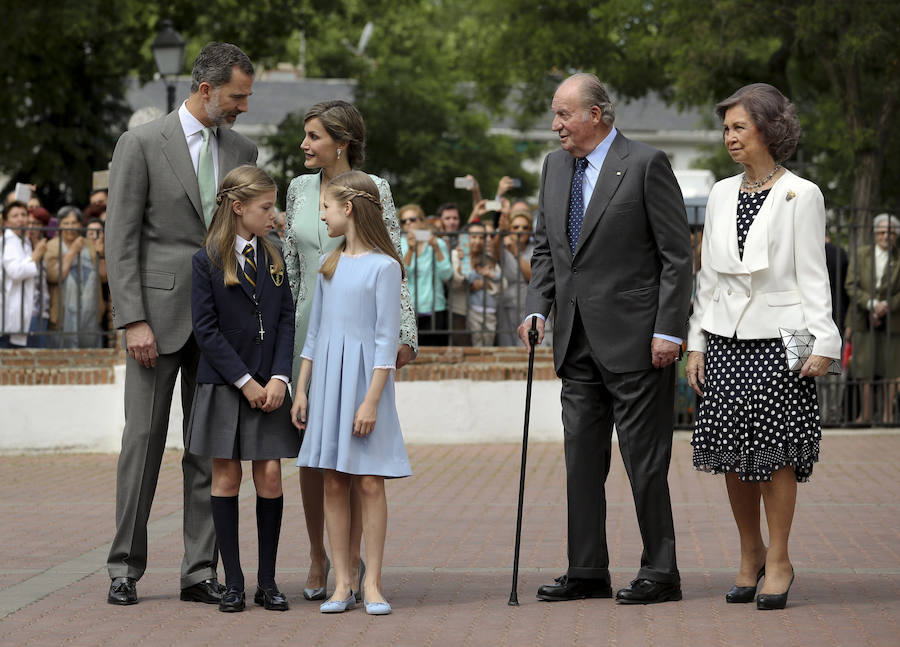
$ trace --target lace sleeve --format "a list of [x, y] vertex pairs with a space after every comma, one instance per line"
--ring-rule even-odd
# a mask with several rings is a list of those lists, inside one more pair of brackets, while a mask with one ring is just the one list
[[[399, 342], [408, 346], [412, 349], [414, 354], [418, 354], [418, 342], [416, 316], [412, 304], [407, 277], [404, 277], [401, 284], [401, 317]], [[403, 255], [401, 245], [402, 234], [389, 184], [386, 180], [373, 176], [378, 187], [383, 208], [383, 219], [395, 249], [402, 259]]]
[[285, 234], [283, 249], [286, 271], [293, 299], [295, 304], [306, 298], [306, 291], [304, 287], [305, 279], [302, 273], [305, 262], [296, 237], [294, 220], [303, 205], [303, 193], [301, 186], [304, 176], [300, 176], [293, 179], [289, 186], [286, 197]]

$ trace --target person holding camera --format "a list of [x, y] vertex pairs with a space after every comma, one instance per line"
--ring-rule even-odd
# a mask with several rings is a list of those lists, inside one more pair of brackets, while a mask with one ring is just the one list
[[425, 345], [442, 346], [448, 343], [448, 328], [447, 301], [442, 284], [452, 278], [452, 268], [446, 243], [432, 233], [425, 223], [424, 212], [419, 205], [409, 204], [400, 208], [400, 223], [405, 235], [401, 240], [401, 254], [408, 275], [411, 301], [416, 312], [420, 344]]

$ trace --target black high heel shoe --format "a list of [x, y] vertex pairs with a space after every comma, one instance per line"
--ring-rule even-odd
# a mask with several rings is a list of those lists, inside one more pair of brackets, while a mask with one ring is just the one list
[[749, 603], [753, 601], [756, 594], [757, 587], [759, 582], [765, 574], [765, 565], [757, 572], [756, 584], [753, 586], [733, 586], [725, 595], [725, 599], [727, 603]]
[[794, 580], [794, 573], [792, 567], [792, 576], [787, 589], [784, 593], [778, 594], [761, 594], [756, 597], [757, 609], [760, 610], [773, 610], [784, 609], [786, 606], [789, 590]]

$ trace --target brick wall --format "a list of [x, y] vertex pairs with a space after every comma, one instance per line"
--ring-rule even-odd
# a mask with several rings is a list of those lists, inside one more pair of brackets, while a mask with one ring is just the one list
[[114, 382], [114, 366], [125, 362], [124, 350], [119, 349], [5, 349], [0, 351], [0, 385], [9, 385], [76, 384], [80, 385], [101, 384], [110, 384]]
[[[0, 385], [81, 384], [110, 384], [114, 382], [114, 366], [125, 363], [125, 352], [120, 349], [15, 349], [0, 351]], [[397, 372], [396, 380], [401, 381], [429, 381], [449, 379], [464, 379], [478, 381], [521, 380], [526, 379], [528, 355], [524, 348], [482, 347], [423, 347], [416, 361]], [[534, 377], [539, 380], [555, 380], [551, 350], [547, 348], [536, 349]]]

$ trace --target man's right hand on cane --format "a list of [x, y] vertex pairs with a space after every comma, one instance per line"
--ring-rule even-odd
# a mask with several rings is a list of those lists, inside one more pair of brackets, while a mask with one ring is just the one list
[[529, 317], [526, 321], [519, 326], [517, 330], [517, 334], [525, 346], [526, 350], [531, 351], [531, 346], [529, 341], [528, 334], [531, 328], [531, 319], [536, 319], [536, 327], [538, 334], [537, 343], [539, 346], [542, 342], [544, 337], [545, 321], [539, 317]]

